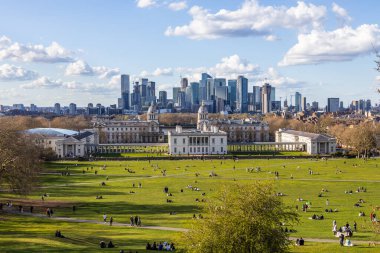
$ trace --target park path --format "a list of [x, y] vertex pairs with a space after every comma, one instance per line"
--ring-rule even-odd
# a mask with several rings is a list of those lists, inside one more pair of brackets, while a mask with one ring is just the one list
[[[44, 214], [24, 212], [22, 213], [12, 210], [3, 210], [4, 211], [11, 214], [29, 216], [55, 220], [68, 222], [79, 223], [85, 223], [94, 224], [105, 225], [109, 226], [109, 222], [105, 223], [102, 221], [82, 219], [73, 218], [69, 217], [54, 217], [56, 216], [49, 217]], [[186, 232], [190, 229], [183, 228], [179, 228], [159, 226], [144, 226], [134, 227], [129, 224], [125, 223], [113, 222], [112, 226], [123, 227], [133, 227], [139, 229], [161, 230], [164, 231]], [[334, 239], [316, 238], [302, 238], [307, 242], [330, 243], [339, 243], [339, 238]], [[380, 244], [380, 241], [360, 241], [350, 240], [355, 245], [368, 245], [373, 243]], [[294, 241], [298, 238], [294, 237], [289, 238]]]

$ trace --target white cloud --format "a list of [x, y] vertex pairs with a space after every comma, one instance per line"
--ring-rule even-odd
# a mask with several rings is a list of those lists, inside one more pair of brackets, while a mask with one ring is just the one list
[[377, 83], [380, 83], [380, 76], [377, 76], [375, 79]]
[[342, 20], [345, 23], [350, 22], [352, 19], [349, 15], [346, 10], [334, 2], [333, 4], [332, 2], [332, 11], [334, 12], [338, 19]]
[[86, 62], [82, 60], [78, 60], [72, 63], [71, 63], [67, 66], [65, 71], [65, 75], [69, 76], [76, 75], [95, 76], [95, 75], [99, 76], [100, 79], [111, 78], [112, 76], [119, 75], [121, 71], [117, 68], [110, 68], [103, 66], [92, 67]]
[[187, 4], [186, 1], [182, 1], [178, 2], [173, 2], [168, 5], [168, 6], [171, 10], [178, 11], [182, 10], [187, 8]]
[[139, 76], [143, 77], [158, 76], [172, 76], [173, 74], [173, 69], [171, 68], [157, 68], [151, 73], [145, 70], [141, 72]]
[[38, 75], [36, 72], [24, 69], [24, 68], [8, 64], [2, 64], [4, 65], [0, 65], [0, 81], [21, 81], [32, 80], [38, 77]]
[[145, 8], [153, 6], [157, 3], [156, 2], [155, 0], [136, 0], [137, 6], [137, 7], [141, 8]]
[[165, 33], [168, 36], [185, 36], [191, 39], [215, 39], [225, 37], [266, 36], [271, 35], [274, 28], [281, 28], [305, 30], [311, 28], [316, 29], [320, 29], [326, 16], [326, 7], [309, 4], [299, 1], [295, 7], [275, 6], [263, 6], [259, 4], [258, 0], [246, 0], [240, 8], [236, 10], [228, 10], [222, 9], [215, 13], [211, 13], [207, 10], [198, 6], [194, 6], [188, 11], [192, 17], [192, 21], [187, 25], [173, 27], [169, 26]]
[[280, 88], [286, 89], [291, 88], [300, 88], [305, 85], [305, 82], [299, 81], [293, 78], [281, 75], [275, 68], [271, 67], [267, 69], [267, 71], [258, 76], [257, 80], [258, 79], [261, 81], [256, 84], [262, 85], [263, 81], [267, 82], [273, 86]]
[[347, 61], [354, 59], [356, 57], [373, 52], [374, 48], [380, 48], [380, 28], [375, 24], [370, 25], [364, 24], [355, 29], [348, 26], [332, 31], [320, 31], [314, 30], [308, 34], [300, 34], [298, 37], [298, 43], [288, 50], [283, 59], [279, 64], [281, 66], [308, 64], [317, 64], [326, 62]]
[[61, 88], [71, 90], [75, 90], [83, 92], [94, 93], [100, 94], [105, 93], [112, 92], [119, 89], [120, 85], [120, 76], [113, 76], [109, 82], [105, 83], [84, 83], [73, 81], [63, 81], [59, 79], [57, 80], [53, 80], [45, 76], [43, 76], [34, 81], [30, 83], [19, 86], [24, 89], [44, 89]]
[[0, 60], [4, 60], [8, 59], [16, 61], [31, 62], [42, 62], [49, 63], [66, 62], [70, 62], [74, 60], [74, 57], [72, 52], [64, 48], [56, 42], [52, 42], [49, 46], [45, 46], [40, 44], [29, 44], [25, 45], [17, 42], [12, 42], [12, 40], [6, 36], [2, 36], [0, 39]]
[[43, 76], [30, 83], [21, 85], [20, 87], [26, 89], [45, 88], [58, 88], [63, 86], [64, 84], [64, 82], [60, 80], [52, 80], [46, 77], [47, 76]]

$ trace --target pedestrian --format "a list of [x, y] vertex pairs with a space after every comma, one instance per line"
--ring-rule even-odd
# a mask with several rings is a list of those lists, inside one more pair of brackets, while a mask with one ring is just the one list
[[357, 230], [357, 224], [355, 220], [354, 222], [354, 226], [353, 224], [354, 228], [355, 233]]
[[105, 214], [104, 213], [103, 218], [104, 223], [106, 223], [107, 219], [107, 215]]
[[342, 232], [339, 237], [340, 239], [340, 245], [343, 246], [344, 246], [344, 235]]
[[73, 205], [72, 210], [74, 213], [76, 211], [76, 207], [77, 206]]
[[134, 223], [137, 227], [138, 225], [138, 216], [135, 216], [134, 221]]
[[327, 198], [326, 200], [326, 206], [330, 205], [329, 204], [329, 200]]
[[110, 222], [110, 226], [112, 226], [113, 221], [113, 217], [110, 217], [110, 221], [108, 222]]
[[134, 226], [134, 219], [132, 215], [130, 218], [130, 225], [133, 226]]

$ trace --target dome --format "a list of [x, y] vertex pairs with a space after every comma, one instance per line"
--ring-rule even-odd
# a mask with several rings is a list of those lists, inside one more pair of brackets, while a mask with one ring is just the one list
[[25, 133], [30, 134], [35, 134], [47, 136], [56, 137], [61, 137], [75, 135], [79, 133], [76, 131], [66, 129], [56, 128], [34, 128], [32, 129], [26, 130]]
[[203, 101], [200, 107], [199, 106], [198, 114], [207, 114], [208, 112], [207, 108], [204, 102]]

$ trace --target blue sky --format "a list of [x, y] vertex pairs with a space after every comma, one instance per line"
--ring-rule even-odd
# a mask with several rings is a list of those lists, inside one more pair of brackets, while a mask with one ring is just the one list
[[204, 71], [218, 77], [234, 78], [238, 73], [249, 77], [250, 86], [261, 85], [266, 80], [277, 88], [276, 95], [283, 99], [298, 91], [307, 97], [308, 102], [319, 101], [321, 105], [326, 104], [327, 97], [340, 97], [346, 106], [351, 100], [369, 98], [375, 103], [379, 102], [376, 89], [380, 83], [380, 74], [375, 71], [373, 47], [380, 49], [380, 30], [378, 13], [380, 2], [368, 0], [360, 1], [337, 0], [333, 2], [320, 0], [303, 1], [207, 0], [198, 1], [166, 0], [112, 0], [76, 1], [72, 0], [32, 0], [1, 0], [2, 12], [0, 16], [0, 104], [34, 103], [40, 106], [52, 106], [56, 101], [64, 105], [75, 101], [80, 107], [89, 103], [115, 104], [119, 95], [119, 73], [130, 74], [133, 78], [146, 77], [156, 82], [158, 89], [167, 90], [171, 97], [171, 87], [178, 86], [181, 75], [195, 81], [199, 79], [199, 74]]

